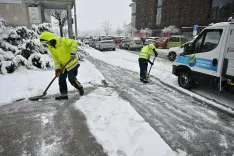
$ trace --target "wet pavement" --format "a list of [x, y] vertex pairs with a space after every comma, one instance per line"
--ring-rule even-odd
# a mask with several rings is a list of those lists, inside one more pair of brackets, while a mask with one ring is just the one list
[[[85, 116], [72, 105], [79, 99], [79, 94], [72, 92], [69, 96], [69, 100], [65, 101], [56, 101], [52, 98], [36, 101], [28, 101], [28, 100], [17, 102], [0, 107], [0, 156], [24, 156], [28, 155], [35, 156], [60, 156], [58, 155], [67, 156], [106, 156], [106, 155], [101, 146], [97, 142], [93, 135], [90, 132], [87, 125]], [[96, 88], [85, 88], [87, 94]]]
[[131, 104], [136, 110], [161, 136], [170, 146], [175, 152], [179, 149], [184, 151], [188, 154], [194, 156], [211, 156], [230, 155], [234, 154], [234, 118], [232, 115], [210, 106], [204, 102], [181, 92], [166, 85], [159, 80], [153, 77], [150, 78], [150, 84], [142, 84], [139, 80], [139, 75], [137, 73], [113, 66], [96, 59], [90, 57], [89, 59], [103, 75], [107, 79], [111, 86], [115, 88], [119, 93], [120, 96]]

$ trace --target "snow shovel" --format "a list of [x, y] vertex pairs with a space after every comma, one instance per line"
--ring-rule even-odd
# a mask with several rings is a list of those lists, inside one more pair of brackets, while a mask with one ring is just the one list
[[[47, 90], [49, 89], [51, 85], [57, 77], [55, 76], [49, 84], [45, 90], [42, 95], [31, 97], [30, 96], [29, 100], [34, 101], [36, 101], [42, 98], [47, 94]], [[61, 71], [63, 71], [68, 63], [70, 63], [71, 60], [69, 60], [64, 66]]]
[[[147, 79], [149, 79], [150, 72], [153, 65], [151, 65], [148, 73], [147, 74]], [[153, 64], [156, 58], [156, 55], [153, 60]]]

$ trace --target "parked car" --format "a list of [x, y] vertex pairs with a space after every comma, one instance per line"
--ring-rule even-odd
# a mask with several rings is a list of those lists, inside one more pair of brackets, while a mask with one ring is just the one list
[[169, 48], [169, 51], [167, 56], [170, 61], [175, 61], [176, 57], [183, 53], [184, 51], [184, 47], [187, 45], [191, 44], [193, 41], [188, 41], [190, 42], [187, 42], [184, 44], [178, 47]]
[[133, 39], [130, 41], [129, 50], [139, 50], [143, 48], [143, 43], [141, 39], [137, 38], [136, 38], [134, 39]]
[[114, 37], [114, 40], [115, 44], [120, 44], [122, 42], [122, 38], [124, 37]]
[[89, 43], [91, 39], [90, 37], [86, 37], [83, 41], [83, 43], [88, 44], [89, 44]]
[[89, 41], [89, 46], [95, 48], [95, 43], [99, 40], [95, 38]]
[[149, 39], [156, 40], [160, 38], [161, 37], [147, 37], [147, 39]]
[[115, 44], [113, 39], [109, 37], [103, 37], [105, 38], [100, 38], [95, 44], [96, 49], [101, 50], [99, 51], [106, 50], [114, 50], [115, 52]]
[[160, 37], [162, 38], [157, 39], [155, 43], [156, 48], [163, 48], [163, 49], [167, 48], [168, 41], [169, 39], [165, 37]]
[[174, 36], [172, 35], [168, 41], [167, 46], [168, 48], [177, 47], [178, 47], [187, 42], [188, 42], [187, 38], [186, 38], [183, 36]]
[[130, 40], [124, 40], [119, 44], [119, 48], [122, 49], [129, 49], [130, 44]]
[[152, 43], [155, 44], [156, 40], [152, 39], [146, 39], [145, 44], [143, 45], [147, 45]]

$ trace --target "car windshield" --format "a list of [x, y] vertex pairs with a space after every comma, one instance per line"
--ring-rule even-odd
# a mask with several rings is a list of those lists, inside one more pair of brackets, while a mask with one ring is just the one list
[[135, 43], [138, 44], [142, 44], [142, 41], [140, 40], [135, 40]]
[[112, 38], [104, 38], [101, 40], [112, 40]]

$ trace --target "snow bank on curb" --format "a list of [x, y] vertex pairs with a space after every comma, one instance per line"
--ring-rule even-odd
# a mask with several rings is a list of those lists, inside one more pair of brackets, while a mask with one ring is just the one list
[[154, 129], [133, 109], [129, 103], [121, 99], [113, 89], [107, 88], [98, 88], [97, 90], [83, 97], [76, 103], [76, 107], [82, 111], [86, 115], [88, 124], [92, 133], [96, 138], [98, 142], [102, 145], [105, 151], [111, 156], [156, 156], [171, 156], [175, 155], [175, 154]]
[[[54, 76], [54, 71], [52, 70], [45, 71], [43, 70], [28, 70], [24, 67], [20, 67], [17, 71], [12, 74], [2, 75], [0, 75], [0, 105], [6, 104], [11, 102], [17, 99], [23, 98], [27, 98], [32, 96], [41, 95]], [[102, 75], [98, 72], [94, 65], [89, 62], [90, 61], [85, 60], [84, 62], [81, 62], [81, 65], [78, 71], [78, 75], [77, 77], [80, 82], [85, 86], [83, 87], [90, 86], [89, 83], [92, 82], [92, 84], [100, 84], [101, 86], [101, 80], [103, 80], [104, 79]], [[47, 94], [52, 94], [59, 93], [59, 91], [58, 80], [55, 80], [55, 81], [51, 86], [48, 91]], [[75, 90], [74, 87], [70, 85], [70, 84], [67, 79], [67, 82], [69, 91]]]
[[[151, 71], [151, 75], [152, 75], [157, 78], [162, 82], [190, 96], [205, 102], [220, 109], [228, 112], [232, 114], [234, 114], [234, 112], [228, 105], [226, 106], [221, 105], [213, 101], [201, 96], [197, 94], [184, 89], [178, 86], [177, 79], [178, 78], [171, 73], [172, 69], [172, 66], [170, 62], [165, 62], [165, 60], [160, 58], [157, 58]], [[123, 50], [117, 49], [116, 52], [101, 52], [97, 50], [93, 49], [86, 49], [86, 50], [91, 56], [95, 58], [103, 61], [109, 64], [116, 66], [139, 73], [138, 56], [139, 55], [133, 54]], [[222, 97], [216, 97], [217, 101], [219, 101], [218, 99]]]

